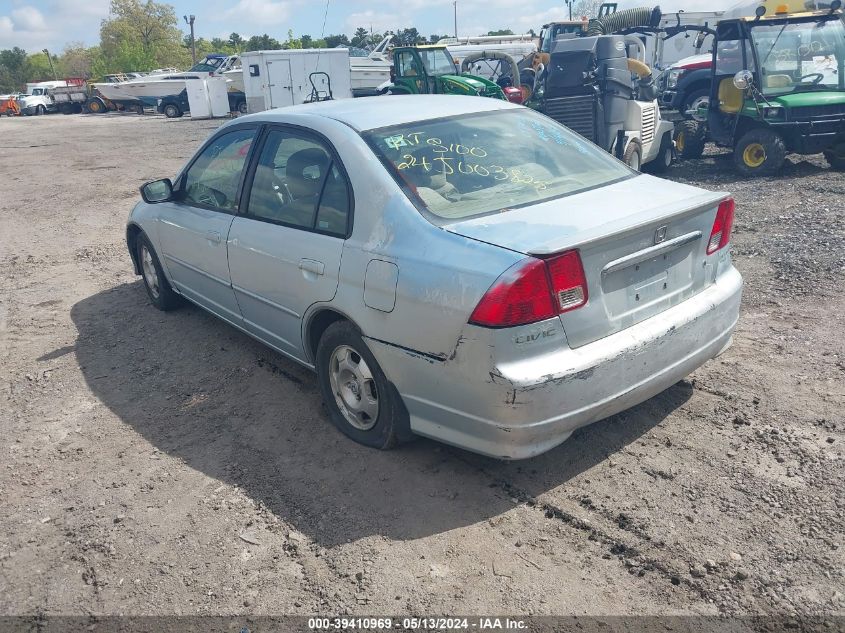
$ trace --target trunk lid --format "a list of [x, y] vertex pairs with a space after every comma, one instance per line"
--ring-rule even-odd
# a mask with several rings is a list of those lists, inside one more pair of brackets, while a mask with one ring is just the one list
[[572, 249], [579, 250], [587, 281], [589, 299], [585, 306], [560, 315], [569, 345], [574, 348], [622, 330], [682, 302], [709, 286], [715, 278], [716, 255], [706, 256], [706, 248], [719, 203], [726, 195], [643, 175], [622, 182], [567, 197], [484, 217], [461, 221], [444, 226], [448, 231], [525, 254], [541, 257]]

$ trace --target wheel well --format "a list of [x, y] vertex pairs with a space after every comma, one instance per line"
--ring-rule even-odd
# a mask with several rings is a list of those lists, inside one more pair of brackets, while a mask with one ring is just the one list
[[141, 273], [140, 264], [137, 259], [137, 240], [142, 231], [137, 225], [131, 224], [127, 228], [126, 238], [128, 247], [133, 264], [135, 274], [140, 275]]
[[688, 97], [691, 93], [696, 92], [700, 90], [707, 90], [709, 93], [710, 85], [710, 79], [702, 79], [691, 84], [684, 89], [685, 97]]
[[320, 339], [327, 328], [334, 323], [343, 320], [348, 320], [345, 316], [331, 309], [324, 309], [312, 317], [309, 322], [306, 333], [307, 350], [312, 361], [316, 360], [316, 352]]

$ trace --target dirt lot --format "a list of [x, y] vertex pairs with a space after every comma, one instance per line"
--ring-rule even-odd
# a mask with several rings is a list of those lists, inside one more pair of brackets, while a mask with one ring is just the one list
[[165, 315], [150, 306], [125, 250], [123, 225], [142, 181], [173, 175], [217, 122], [131, 116], [55, 116], [0, 120], [0, 423], [3, 436], [0, 476], [0, 614], [373, 614], [767, 614], [832, 617], [845, 614], [845, 468], [845, 296], [845, 176], [829, 171], [822, 159], [793, 157], [782, 178], [744, 181], [733, 176], [726, 154], [671, 169], [670, 178], [734, 193], [739, 207], [732, 250], [746, 283], [742, 317], [732, 349], [685, 380], [636, 408], [582, 430], [558, 449], [526, 462], [502, 463], [425, 440], [382, 454], [354, 445], [329, 426], [313, 375], [193, 307]]

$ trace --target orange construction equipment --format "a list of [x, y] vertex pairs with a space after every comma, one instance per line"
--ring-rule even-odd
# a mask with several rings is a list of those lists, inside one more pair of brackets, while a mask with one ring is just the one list
[[0, 101], [0, 115], [12, 116], [16, 116], [20, 115], [20, 108], [15, 97], [10, 95], [7, 100]]

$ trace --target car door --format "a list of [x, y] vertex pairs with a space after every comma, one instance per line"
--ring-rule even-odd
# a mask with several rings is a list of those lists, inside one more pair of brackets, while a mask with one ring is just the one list
[[305, 358], [302, 336], [302, 317], [311, 304], [332, 300], [336, 291], [343, 243], [351, 227], [352, 203], [353, 197], [346, 173], [336, 154], [326, 141], [298, 128], [273, 126], [265, 135], [257, 163], [248, 181], [242, 209], [233, 222], [229, 234], [229, 265], [233, 287], [247, 329], [278, 350], [301, 359]]
[[246, 126], [224, 131], [207, 143], [180, 177], [176, 184], [175, 201], [158, 204], [158, 233], [162, 258], [173, 283], [182, 294], [226, 320], [239, 324], [242, 320], [232, 288], [229, 274], [226, 242], [232, 221], [237, 212], [239, 196], [245, 170], [258, 126]]

